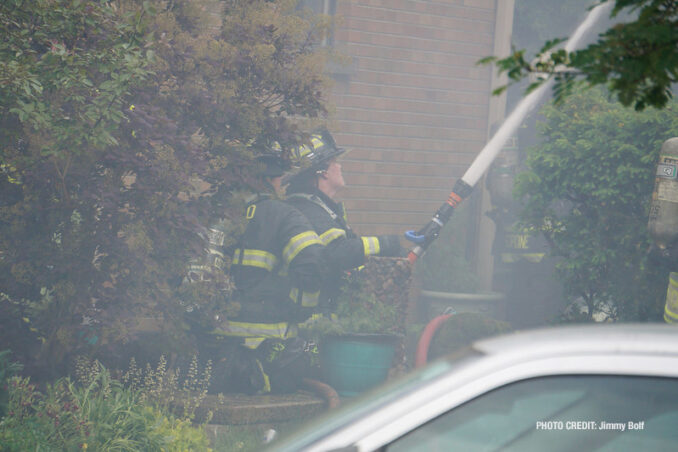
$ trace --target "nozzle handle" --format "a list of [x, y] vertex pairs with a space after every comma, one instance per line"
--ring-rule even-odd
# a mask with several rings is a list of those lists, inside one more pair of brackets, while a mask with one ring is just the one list
[[408, 230], [410, 231], [406, 231], [404, 235], [407, 240], [416, 244], [422, 244], [426, 241], [426, 236], [417, 232], [413, 230]]

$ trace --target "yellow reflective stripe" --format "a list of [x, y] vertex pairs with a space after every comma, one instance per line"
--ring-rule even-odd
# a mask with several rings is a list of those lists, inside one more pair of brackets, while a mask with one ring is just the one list
[[671, 285], [677, 288], [678, 288], [678, 273], [675, 272], [671, 272], [669, 281]]
[[300, 160], [313, 152], [307, 145], [303, 144], [293, 152], [298, 160]]
[[296, 325], [300, 328], [313, 328], [314, 324], [324, 319], [327, 319], [333, 321], [338, 321], [338, 317], [336, 313], [330, 313], [329, 318], [326, 314], [320, 313], [314, 313], [306, 320]]
[[245, 249], [246, 250], [237, 249], [234, 253], [233, 260], [233, 264], [239, 264], [241, 265], [262, 268], [271, 272], [276, 265], [277, 259], [274, 254], [263, 250]]
[[538, 263], [542, 261], [545, 255], [544, 253], [528, 253], [524, 255], [526, 260], [527, 260], [531, 263]]
[[268, 375], [266, 374], [260, 361], [257, 358], [256, 362], [262, 375], [264, 379], [264, 386], [265, 387], [261, 388], [261, 392], [266, 393], [270, 393], [271, 391], [270, 379]]
[[266, 338], [264, 337], [249, 337], [244, 339], [244, 341], [243, 345], [248, 348], [253, 350], [257, 348]]
[[348, 223], [347, 211], [344, 205], [344, 203], [343, 201], [339, 203], [342, 214], [342, 219], [343, 219], [345, 224], [349, 224]]
[[322, 140], [315, 135], [313, 136], [312, 136], [310, 140], [312, 145], [313, 145], [314, 149], [316, 149], [320, 147], [324, 144]]
[[297, 324], [301, 327], [308, 327], [312, 326], [312, 324], [321, 320], [325, 318], [324, 314], [320, 313], [313, 313], [307, 320], [299, 324]]
[[286, 264], [289, 264], [302, 250], [311, 245], [316, 244], [322, 244], [317, 234], [313, 231], [305, 231], [291, 238], [283, 250], [283, 258]]
[[253, 337], [274, 338], [285, 339], [296, 335], [294, 331], [287, 322], [269, 323], [241, 322], [239, 321], [225, 321], [212, 331], [216, 334], [237, 337]]
[[338, 238], [346, 236], [346, 231], [342, 229], [336, 228], [332, 228], [319, 235], [320, 240], [324, 246], [330, 243], [334, 240]]
[[[285, 340], [290, 338], [297, 337], [298, 333], [298, 325], [288, 325], [286, 333], [283, 337], [273, 337], [269, 336], [261, 337], [244, 337], [243, 345], [248, 348], [253, 349], [257, 349], [259, 345], [267, 339], [272, 338]], [[230, 334], [224, 330], [219, 329], [215, 329], [212, 333], [228, 336], [242, 337], [241, 335], [235, 334]]]
[[667, 291], [664, 315], [664, 319], [666, 323], [678, 323], [678, 273], [672, 271], [669, 276], [669, 283]]
[[502, 253], [501, 258], [502, 262], [507, 263], [514, 263], [519, 262], [523, 260], [527, 261], [531, 263], [538, 263], [542, 261], [545, 256], [545, 253]]
[[376, 255], [380, 253], [380, 248], [379, 241], [377, 237], [361, 237], [363, 243], [364, 251], [365, 256]]
[[298, 288], [292, 288], [289, 295], [291, 300], [295, 303], [299, 304], [303, 307], [314, 307], [318, 305], [320, 291], [314, 292], [313, 293], [304, 291], [301, 292], [301, 297], [300, 297]]

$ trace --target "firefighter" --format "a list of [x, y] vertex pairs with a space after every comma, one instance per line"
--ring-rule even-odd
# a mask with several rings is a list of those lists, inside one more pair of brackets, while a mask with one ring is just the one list
[[669, 275], [669, 283], [667, 289], [667, 293], [664, 314], [664, 321], [669, 324], [678, 324], [678, 273], [672, 271]]
[[258, 160], [263, 165], [262, 180], [267, 189], [265, 193], [259, 193], [246, 205], [245, 214], [247, 225], [232, 256], [230, 276], [236, 288], [232, 297], [240, 305], [237, 315], [221, 319], [211, 334], [222, 339], [220, 358], [216, 360], [213, 376], [212, 392], [241, 392], [248, 393], [287, 392], [295, 390], [311, 370], [311, 346], [297, 338], [297, 324], [307, 319], [316, 308], [322, 276], [322, 244], [307, 219], [298, 211], [281, 199], [281, 177], [289, 167], [278, 146], [274, 146]]
[[[664, 308], [663, 318], [666, 323], [671, 324], [678, 325], [678, 272], [671, 271], [668, 275], [668, 280], [666, 296]], [[658, 245], [653, 245], [650, 249], [649, 257], [651, 262], [655, 265], [670, 269], [676, 269], [678, 266], [678, 243], [673, 243], [661, 249]]]
[[340, 164], [336, 159], [346, 151], [337, 147], [333, 138], [327, 130], [321, 130], [311, 135], [309, 143], [300, 146], [293, 151], [293, 159], [301, 168], [287, 178], [287, 201], [304, 214], [314, 228], [325, 248], [325, 261], [328, 267], [328, 276], [321, 292], [321, 311], [331, 312], [333, 302], [340, 292], [345, 272], [359, 268], [364, 264], [368, 256], [397, 257], [404, 256], [405, 252], [400, 243], [399, 237], [395, 235], [367, 236], [358, 236], [348, 225], [343, 205], [335, 200], [335, 196], [345, 185]]
[[[654, 242], [650, 256], [655, 262], [666, 265], [675, 270], [678, 269], [678, 137], [673, 137], [664, 142], [660, 150], [655, 176], [655, 184], [651, 202], [648, 223], [648, 231]], [[678, 324], [678, 272], [670, 272], [664, 311], [664, 319], [667, 324]]]

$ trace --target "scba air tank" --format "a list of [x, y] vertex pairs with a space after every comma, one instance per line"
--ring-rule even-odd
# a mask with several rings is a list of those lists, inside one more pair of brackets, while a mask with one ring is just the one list
[[649, 231], [655, 242], [661, 248], [665, 248], [678, 239], [678, 136], [664, 142], [661, 149], [657, 166], [654, 190], [650, 210], [648, 226]]

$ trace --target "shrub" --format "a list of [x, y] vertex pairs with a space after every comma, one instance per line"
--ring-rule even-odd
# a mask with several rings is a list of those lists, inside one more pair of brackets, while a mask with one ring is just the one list
[[669, 269], [654, 264], [647, 258], [651, 242], [647, 228], [649, 208], [654, 182], [657, 157], [663, 141], [678, 134], [675, 100], [662, 110], [650, 110], [638, 113], [610, 100], [602, 88], [576, 92], [559, 106], [547, 105], [542, 111], [545, 120], [540, 125], [543, 142], [529, 150], [526, 163], [528, 169], [516, 180], [516, 195], [525, 202], [521, 218], [524, 225], [534, 232], [543, 234], [553, 255], [558, 258], [557, 273], [570, 303], [585, 304], [586, 320], [591, 321], [598, 312], [612, 319], [631, 321], [661, 320]]
[[[274, 139], [287, 146], [299, 139], [300, 121], [320, 121], [328, 78], [324, 74], [325, 51], [316, 46], [328, 24], [326, 19], [298, 12], [291, 1], [150, 0], [92, 1], [66, 0], [13, 0], [0, 3], [0, 170], [0, 341], [18, 354], [34, 378], [62, 376], [74, 355], [109, 356], [123, 344], [135, 339], [138, 317], [163, 315], [163, 333], [180, 343], [188, 341], [179, 325], [183, 311], [178, 289], [190, 258], [201, 253], [204, 246], [198, 232], [221, 217], [227, 219], [229, 246], [240, 225], [242, 195], [253, 183], [256, 148], [249, 144]], [[197, 295], [186, 302], [202, 303], [210, 297]]]
[[9, 382], [9, 403], [7, 416], [0, 421], [0, 443], [6, 451], [40, 450], [73, 451], [77, 450], [158, 451], [208, 450], [207, 437], [202, 430], [191, 426], [189, 420], [181, 420], [165, 414], [149, 404], [140, 402], [139, 392], [124, 388], [120, 382], [111, 378], [107, 370], [101, 366], [86, 385], [78, 386], [69, 379], [61, 379], [47, 387], [43, 395], [28, 378], [14, 377]]
[[7, 408], [8, 398], [7, 381], [14, 375], [20, 371], [22, 367], [20, 364], [10, 361], [9, 358], [10, 350], [4, 350], [0, 352], [0, 419], [4, 416]]

